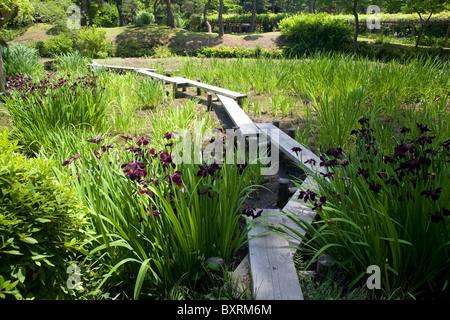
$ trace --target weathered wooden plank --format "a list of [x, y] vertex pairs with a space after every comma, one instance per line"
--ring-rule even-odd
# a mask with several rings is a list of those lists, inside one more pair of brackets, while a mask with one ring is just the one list
[[[259, 226], [249, 232], [249, 237], [252, 237], [249, 243], [249, 256], [251, 269], [252, 283], [252, 291], [256, 300], [303, 300], [303, 296], [294, 264], [293, 259], [294, 252], [287, 241], [283, 237], [273, 234], [262, 235], [254, 237], [253, 236], [260, 234], [268, 230], [266, 227]], [[279, 210], [264, 209], [263, 215], [270, 215], [279, 213]]]
[[[270, 123], [261, 123], [256, 125], [260, 130], [260, 135], [266, 135], [267, 137], [271, 137], [271, 135], [275, 130], [279, 130], [279, 137], [278, 141], [270, 139], [272, 145], [277, 147], [285, 154], [296, 164], [297, 164], [303, 169], [310, 173], [326, 172], [325, 168], [319, 165], [321, 161], [319, 157], [285, 133], [272, 124]], [[297, 152], [291, 150], [295, 147], [301, 148], [301, 151]], [[310, 159], [314, 159], [315, 163], [305, 163], [305, 161]]]
[[222, 94], [217, 94], [217, 96], [223, 105], [226, 111], [230, 117], [233, 122], [239, 127], [243, 136], [257, 135], [259, 131], [257, 127], [237, 103], [235, 100], [229, 97], [221, 95]]

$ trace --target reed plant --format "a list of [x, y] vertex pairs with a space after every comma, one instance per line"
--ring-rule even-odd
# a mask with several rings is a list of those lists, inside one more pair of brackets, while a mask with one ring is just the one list
[[247, 229], [239, 229], [239, 208], [248, 194], [253, 190], [249, 181], [250, 167], [242, 167], [231, 164], [174, 164], [171, 151], [174, 133], [167, 133], [163, 138], [166, 143], [162, 149], [155, 149], [153, 140], [143, 137], [137, 141], [124, 135], [126, 145], [103, 149], [102, 139], [97, 139], [99, 154], [79, 163], [79, 158], [71, 158], [64, 163], [73, 176], [77, 175], [80, 195], [92, 214], [92, 221], [96, 234], [79, 251], [110, 269], [97, 289], [106, 291], [118, 288], [128, 296], [137, 299], [143, 296], [161, 297], [175, 287], [186, 286], [193, 288], [204, 275], [201, 261], [212, 256], [219, 256], [228, 262], [245, 241]]
[[384, 146], [375, 138], [374, 129], [367, 118], [361, 118], [361, 128], [354, 131], [357, 141], [356, 149], [352, 156], [345, 155], [340, 148], [331, 148], [321, 158], [320, 165], [326, 168], [326, 173], [313, 176], [318, 188], [301, 189], [299, 199], [311, 204], [318, 217], [310, 224], [303, 220], [289, 215], [306, 233], [306, 236], [287, 227], [289, 232], [304, 242], [300, 249], [315, 257], [321, 254], [328, 254], [335, 258], [342, 269], [346, 271], [351, 286], [364, 283], [367, 268], [373, 264], [381, 269], [381, 296], [388, 298], [403, 297], [428, 298], [448, 297], [448, 268], [450, 264], [449, 220], [450, 210], [448, 201], [450, 194], [449, 140], [438, 140], [433, 131], [426, 124], [418, 123], [413, 127], [402, 127], [396, 132], [394, 144]]
[[5, 105], [8, 113], [11, 117], [14, 129], [12, 134], [31, 151], [37, 151], [47, 138], [47, 134], [63, 127], [72, 126], [91, 128], [95, 130], [106, 131], [107, 117], [110, 106], [104, 95], [104, 89], [97, 85], [95, 76], [89, 75], [73, 79], [70, 74], [63, 78], [52, 80], [46, 78], [35, 82], [29, 77], [22, 75], [10, 78], [9, 88], [11, 92], [11, 98], [7, 99]]

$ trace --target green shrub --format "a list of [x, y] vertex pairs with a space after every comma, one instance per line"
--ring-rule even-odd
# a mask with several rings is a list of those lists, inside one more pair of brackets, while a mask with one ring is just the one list
[[43, 52], [46, 55], [54, 56], [68, 53], [73, 52], [73, 48], [74, 42], [70, 33], [65, 33], [51, 38], [44, 43]]
[[196, 50], [193, 54], [197, 56], [202, 56], [210, 58], [255, 58], [259, 57], [276, 58], [281, 58], [283, 55], [283, 51], [278, 49], [271, 50], [258, 47], [253, 48], [231, 47], [203, 47], [203, 48]]
[[44, 66], [40, 63], [39, 58], [40, 58], [38, 50], [29, 46], [20, 44], [17, 44], [9, 48], [4, 48], [2, 51], [2, 55], [4, 64], [4, 68], [6, 76], [11, 77], [16, 75], [21, 74], [32, 77], [41, 77], [44, 73]]
[[43, 159], [36, 158], [28, 159], [18, 151], [17, 142], [11, 142], [7, 139], [8, 131], [4, 130], [0, 139], [0, 257], [1, 261], [0, 270], [0, 298], [10, 299], [14, 296], [18, 299], [24, 298], [51, 299], [60, 298], [67, 295], [67, 269], [77, 258], [75, 247], [85, 238], [82, 231], [85, 227], [84, 210], [80, 203], [76, 190], [68, 184], [68, 179], [58, 180], [54, 175], [52, 169], [54, 164]]
[[116, 6], [114, 5], [109, 5], [108, 3], [104, 3], [97, 12], [97, 13], [93, 20], [93, 24], [100, 27], [107, 27], [105, 28], [114, 27], [118, 27], [119, 25], [119, 14]]
[[137, 57], [150, 56], [153, 54], [153, 50], [149, 47], [145, 47], [134, 38], [128, 38], [121, 44], [116, 46], [116, 48], [115, 55], [119, 57]]
[[351, 45], [353, 29], [351, 25], [345, 22], [342, 19], [322, 13], [320, 14], [301, 14], [283, 19], [280, 23], [281, 34], [286, 38], [287, 42], [286, 50], [289, 55], [296, 55], [318, 51], [336, 51], [345, 50]]
[[77, 38], [75, 43], [75, 47], [81, 52], [90, 58], [105, 58], [112, 55], [113, 48], [112, 44], [107, 42], [105, 37], [106, 31], [93, 27], [86, 27], [78, 30], [77, 34]]
[[155, 18], [153, 14], [143, 11], [139, 11], [136, 15], [134, 19], [134, 22], [137, 27], [141, 27], [145, 25], [154, 24], [155, 22]]
[[43, 41], [37, 41], [33, 43], [33, 48], [35, 48], [38, 52], [41, 57], [46, 57], [48, 54], [45, 49], [45, 42]]

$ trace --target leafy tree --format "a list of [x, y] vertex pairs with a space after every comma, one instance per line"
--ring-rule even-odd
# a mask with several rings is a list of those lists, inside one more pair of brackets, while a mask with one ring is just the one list
[[350, 12], [353, 14], [355, 23], [353, 41], [353, 51], [356, 52], [358, 51], [358, 45], [357, 40], [359, 33], [359, 17], [358, 12], [363, 8], [367, 8], [368, 5], [380, 5], [381, 0], [375, 0], [377, 1], [371, 0], [325, 0], [321, 2], [321, 5], [335, 5], [342, 9], [345, 12]]
[[421, 26], [418, 34], [416, 38], [415, 48], [417, 48], [433, 14], [441, 11], [445, 10], [448, 5], [448, 0], [407, 0], [403, 8], [405, 12], [414, 12], [418, 14]]

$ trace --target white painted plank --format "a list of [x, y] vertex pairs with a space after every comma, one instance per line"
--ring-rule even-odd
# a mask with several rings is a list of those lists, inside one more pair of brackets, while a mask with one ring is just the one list
[[233, 122], [238, 126], [244, 136], [253, 135], [257, 135], [259, 131], [257, 127], [237, 103], [235, 100], [229, 97], [221, 95], [222, 94], [217, 94], [217, 96], [223, 105], [226, 111], [230, 117]]

